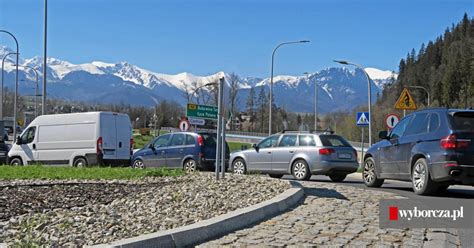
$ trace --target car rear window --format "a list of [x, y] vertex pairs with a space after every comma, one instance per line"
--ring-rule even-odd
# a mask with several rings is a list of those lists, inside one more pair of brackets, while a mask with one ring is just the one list
[[458, 113], [454, 113], [451, 119], [452, 126], [455, 131], [474, 132], [474, 112], [456, 112]]
[[340, 136], [334, 135], [319, 135], [320, 138], [323, 146], [342, 147], [349, 147], [351, 146], [345, 139]]

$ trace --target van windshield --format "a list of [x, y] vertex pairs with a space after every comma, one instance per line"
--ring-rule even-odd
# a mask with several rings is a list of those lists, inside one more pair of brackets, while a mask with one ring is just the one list
[[450, 117], [452, 126], [455, 131], [468, 132], [474, 132], [474, 112], [458, 112], [453, 114], [452, 118], [451, 119]]

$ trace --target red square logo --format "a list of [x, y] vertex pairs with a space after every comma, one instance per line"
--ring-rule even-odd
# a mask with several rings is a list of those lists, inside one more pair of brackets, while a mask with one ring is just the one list
[[398, 207], [392, 206], [390, 206], [389, 209], [389, 220], [392, 221], [397, 221], [398, 219]]

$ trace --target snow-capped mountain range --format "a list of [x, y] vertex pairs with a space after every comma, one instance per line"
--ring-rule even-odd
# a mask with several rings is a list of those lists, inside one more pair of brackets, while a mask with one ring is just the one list
[[[108, 103], [152, 106], [162, 100], [173, 100], [183, 105], [187, 102], [183, 92], [193, 84], [202, 85], [223, 77], [229, 82], [229, 74], [225, 72], [219, 72], [206, 76], [198, 76], [185, 72], [174, 75], [153, 72], [125, 62], [109, 63], [98, 61], [82, 64], [73, 64], [69, 62], [53, 58], [48, 58], [48, 95], [52, 97], [96, 103]], [[319, 91], [318, 110], [322, 112], [351, 109], [366, 102], [367, 96], [367, 83], [362, 70], [351, 70], [343, 67], [341, 68], [329, 68], [310, 74], [309, 79], [305, 76], [288, 76], [280, 75], [274, 77], [274, 89], [275, 103], [279, 106], [283, 106], [291, 111], [302, 112], [313, 112], [314, 85], [316, 81]], [[20, 83], [20, 94], [29, 94], [34, 86], [35, 75], [31, 70], [21, 66], [33, 67], [38, 69], [40, 81], [42, 77], [42, 58], [36, 57], [29, 59], [20, 58], [20, 79], [26, 79]], [[256, 96], [262, 87], [268, 93], [269, 78], [241, 77], [239, 81], [238, 106], [243, 110], [250, 88], [255, 87]], [[397, 75], [390, 71], [384, 71], [374, 68], [365, 68], [372, 80], [372, 91], [375, 98], [386, 84], [391, 82]], [[15, 69], [14, 65], [15, 57], [10, 55], [5, 61], [5, 86], [11, 89], [14, 83]], [[0, 58], [12, 50], [4, 46], [0, 46]]]

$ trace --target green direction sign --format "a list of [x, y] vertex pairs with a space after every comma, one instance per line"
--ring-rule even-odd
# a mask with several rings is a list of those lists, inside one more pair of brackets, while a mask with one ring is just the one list
[[205, 119], [217, 120], [218, 112], [218, 108], [215, 106], [192, 104], [188, 103], [187, 106], [187, 110], [186, 115], [187, 117], [191, 117]]

